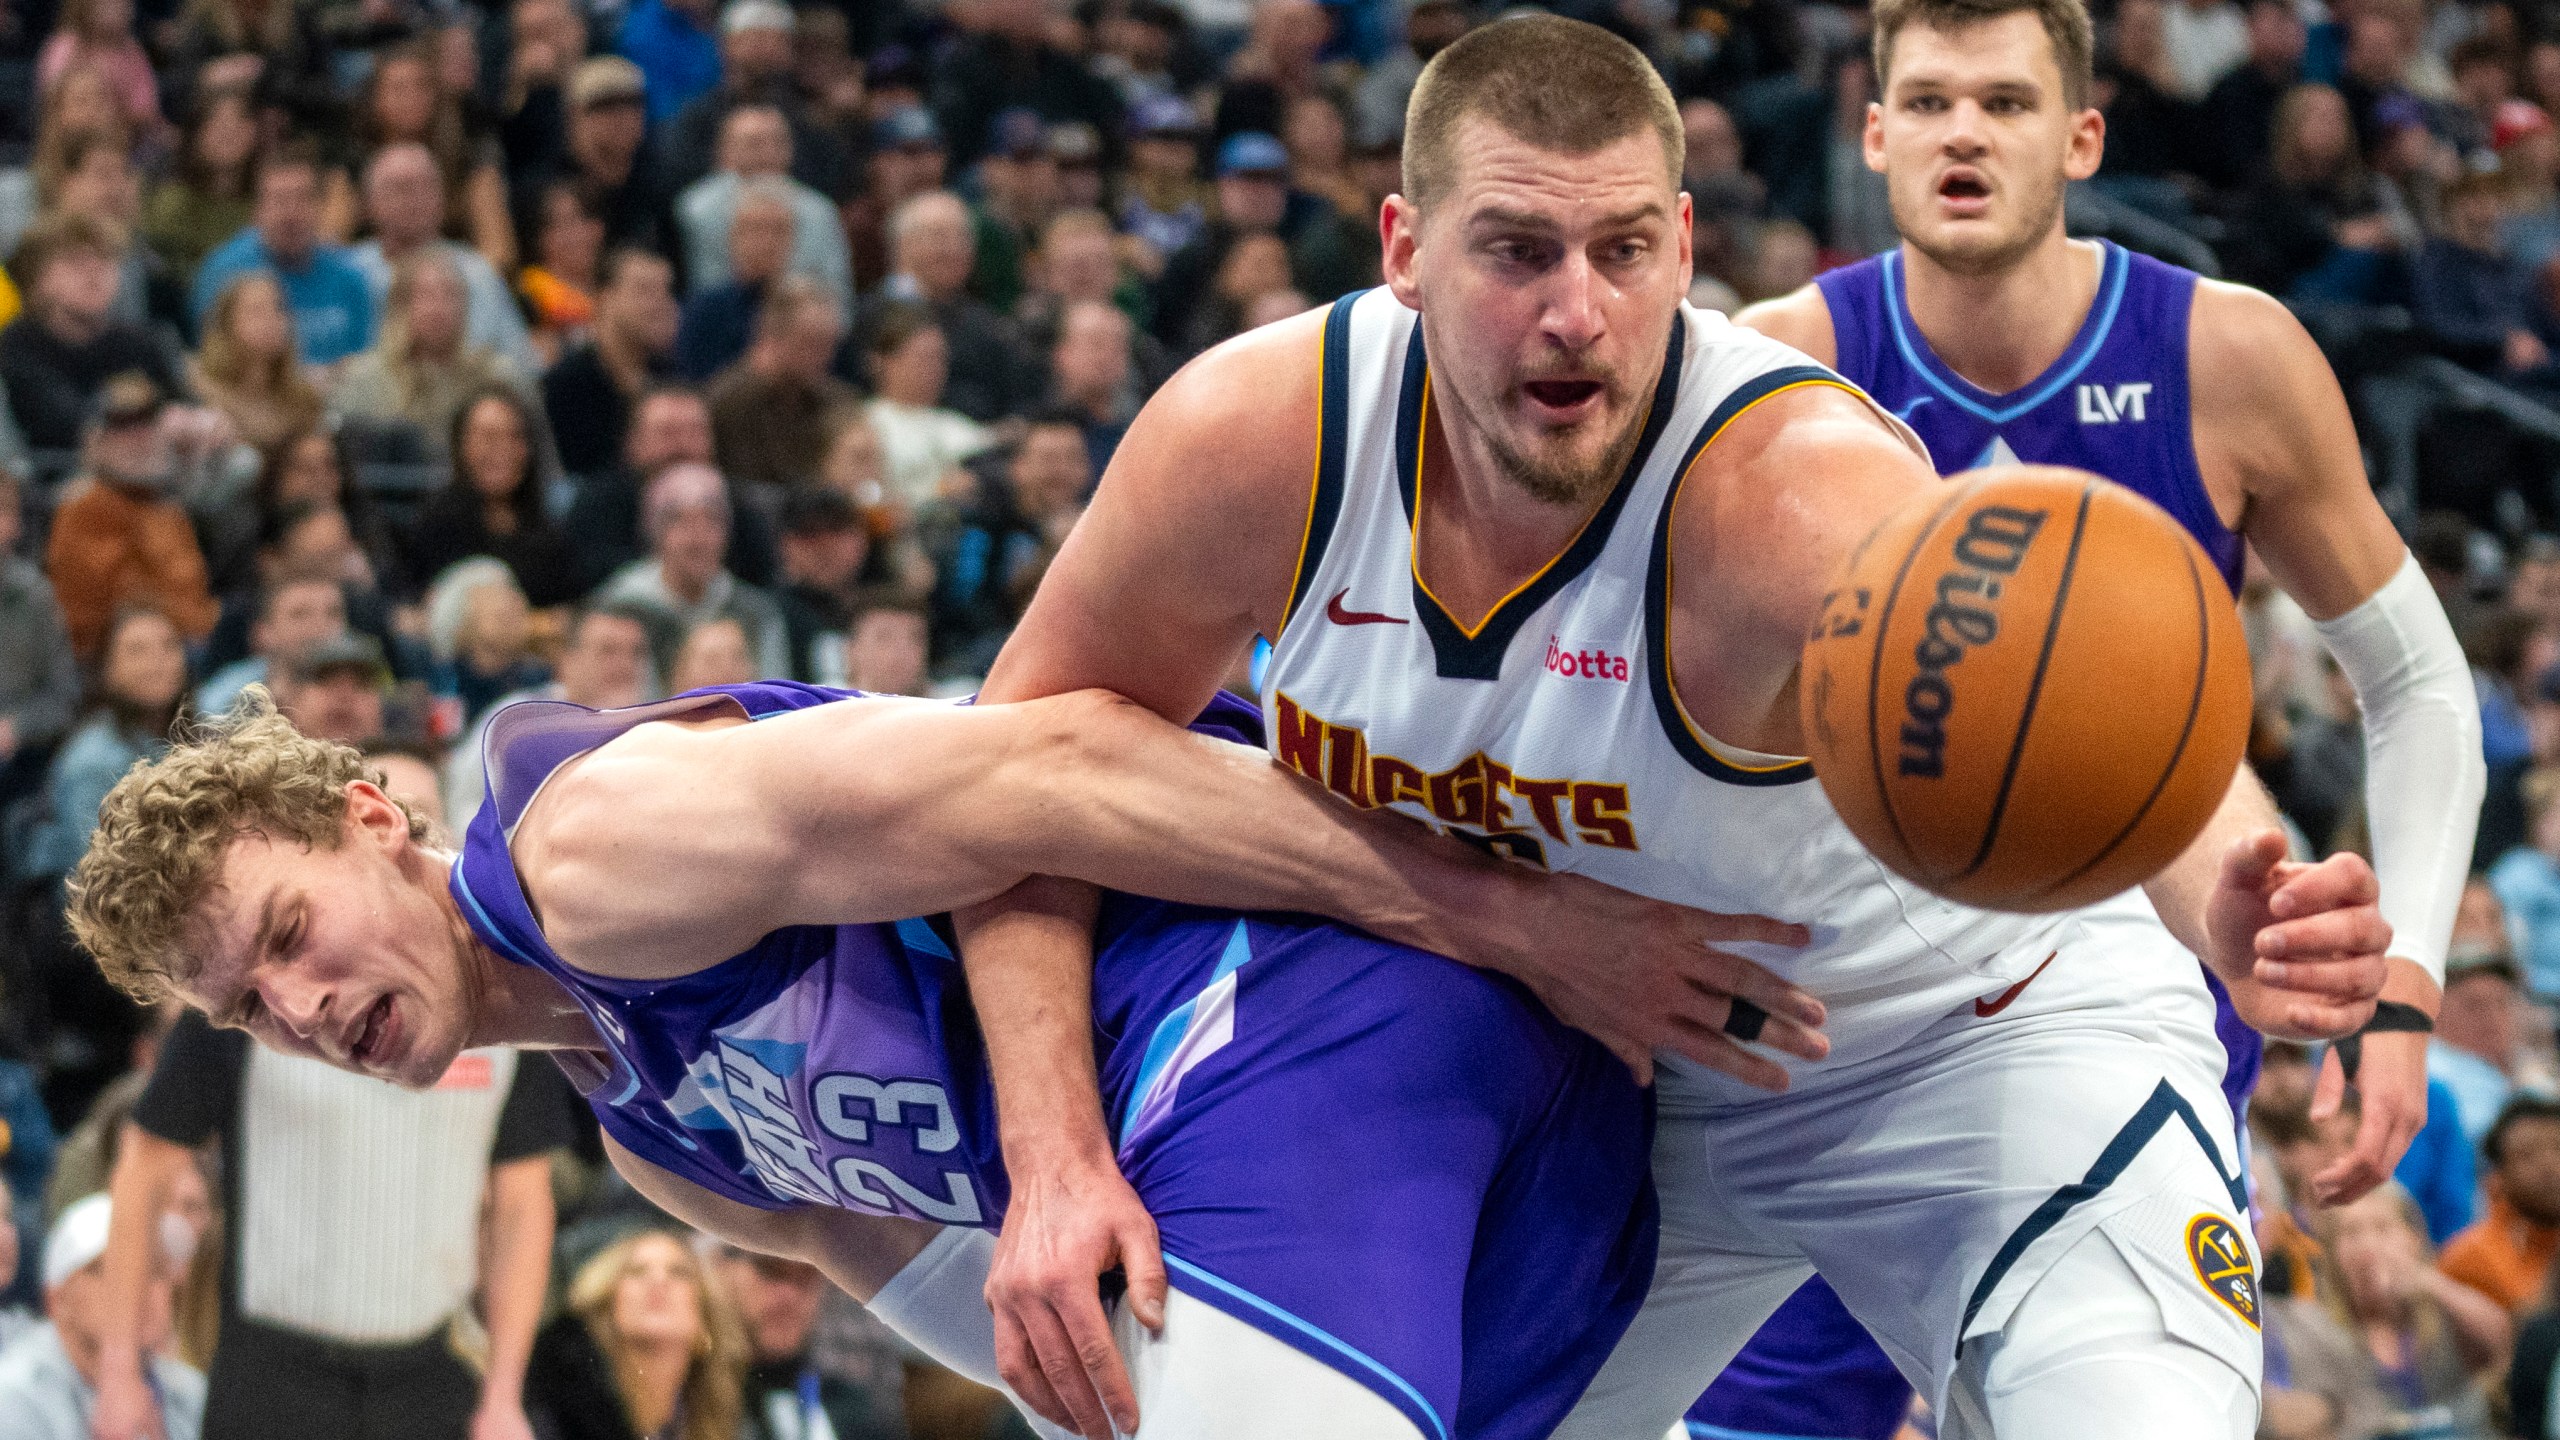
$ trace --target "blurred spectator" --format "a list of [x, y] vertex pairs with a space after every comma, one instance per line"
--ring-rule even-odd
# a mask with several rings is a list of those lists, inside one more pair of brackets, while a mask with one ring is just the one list
[[876, 590], [857, 597], [851, 607], [843, 642], [844, 685], [870, 694], [923, 695], [928, 691], [929, 615], [923, 603], [889, 590]]
[[157, 79], [149, 58], [134, 33], [135, 8], [131, 0], [65, 0], [56, 15], [56, 26], [39, 53], [36, 75], [39, 89], [50, 89], [74, 66], [95, 67], [108, 80], [122, 107], [124, 117], [139, 136], [152, 137], [165, 123], [161, 114]]
[[485, 776], [481, 766], [481, 738], [489, 715], [515, 699], [554, 698], [600, 710], [638, 705], [656, 697], [650, 648], [649, 620], [635, 611], [595, 605], [579, 609], [570, 619], [552, 683], [494, 701], [465, 739], [449, 751], [444, 771], [445, 823], [450, 834], [464, 833], [485, 796]]
[[[1206, 196], [1198, 180], [1200, 123], [1190, 104], [1173, 95], [1159, 95], [1140, 102], [1131, 112], [1130, 168], [1123, 181], [1123, 200], [1117, 217], [1121, 229], [1146, 244], [1160, 259], [1181, 252], [1205, 236], [1208, 225]], [[1398, 105], [1395, 124], [1401, 129], [1402, 107]]]
[[1179, 348], [1190, 354], [1204, 350], [1254, 326], [1254, 308], [1264, 296], [1284, 292], [1296, 297], [1295, 309], [1306, 308], [1295, 287], [1289, 250], [1277, 233], [1252, 233], [1236, 236], [1226, 248], [1209, 291], [1194, 307]]
[[1377, 136], [1401, 135], [1410, 94], [1424, 64], [1441, 49], [1465, 33], [1471, 22], [1462, 0], [1418, 0], [1404, 15], [1402, 44], [1390, 50], [1368, 67], [1353, 95], [1354, 134]]
[[284, 535], [288, 513], [298, 506], [321, 505], [341, 513], [355, 552], [342, 558], [341, 580], [370, 587], [398, 588], [392, 540], [368, 488], [352, 482], [352, 468], [336, 435], [321, 428], [297, 433], [266, 449], [255, 480], [250, 512], [246, 516], [251, 546]]
[[[138, 1361], [146, 1343], [140, 1250], [201, 1145], [219, 1138], [227, 1196], [223, 1319], [208, 1378], [208, 1436], [462, 1435], [478, 1415], [476, 1434], [523, 1434], [520, 1389], [550, 1265], [554, 1219], [548, 1152], [569, 1142], [567, 1090], [554, 1067], [505, 1049], [464, 1050], [433, 1088], [411, 1091], [264, 1048], [189, 1011], [171, 1033], [119, 1144], [111, 1191], [119, 1218], [109, 1237], [96, 1428], [99, 1435], [129, 1435], [150, 1402]], [[486, 1335], [486, 1372], [476, 1373], [454, 1350], [455, 1328], [477, 1292]]]
[[995, 117], [993, 144], [975, 169], [977, 201], [972, 210], [975, 257], [968, 290], [1001, 315], [1014, 312], [1024, 294], [1024, 261], [1033, 241], [1062, 206], [1058, 163], [1049, 148], [1047, 128], [1036, 111], [1013, 108]]
[[1073, 410], [1083, 422], [1087, 448], [1097, 471], [1105, 469], [1144, 398], [1132, 364], [1132, 341], [1138, 333], [1125, 313], [1106, 303], [1083, 301], [1069, 305], [1051, 353], [1052, 403]]
[[901, 305], [883, 308], [875, 317], [867, 339], [874, 397], [864, 409], [867, 422], [878, 439], [884, 463], [887, 500], [902, 514], [911, 514], [951, 489], [952, 468], [988, 449], [995, 442], [993, 431], [943, 403], [955, 359], [945, 333], [922, 306]]
[[641, 0], [630, 7], [615, 45], [645, 79], [648, 121], [669, 121], [688, 102], [717, 85], [722, 67], [719, 45], [710, 32], [715, 8], [710, 0]]
[[[20, 1225], [0, 1223], [0, 1359], [5, 1359], [10, 1344], [42, 1323], [29, 1306], [16, 1298], [23, 1259], [35, 1250], [31, 1232], [23, 1239]], [[5, 1178], [0, 1178], [0, 1214], [14, 1215], [20, 1207]]]
[[2302, 84], [2287, 92], [2276, 108], [2268, 175], [2243, 202], [2225, 255], [2233, 276], [2284, 297], [2370, 304], [2383, 296], [2390, 280], [2389, 259], [2413, 243], [2414, 224], [2364, 168], [2348, 104], [2335, 88]]
[[811, 121], [794, 80], [794, 40], [799, 24], [792, 7], [781, 0], [731, 0], [720, 16], [722, 67], [718, 87], [692, 100], [675, 119], [661, 143], [673, 183], [685, 186], [725, 162], [727, 122], [743, 107], [770, 107], [789, 127], [782, 144], [783, 163], [773, 173], [785, 172], [820, 195], [834, 195], [843, 185], [847, 156], [836, 136]]
[[867, 338], [893, 304], [920, 303], [929, 311], [948, 347], [949, 361], [945, 405], [985, 424], [1016, 411], [1033, 383], [1026, 375], [1028, 363], [1009, 324], [965, 290], [975, 259], [973, 226], [966, 204], [949, 192], [935, 191], [910, 199], [891, 216], [889, 232], [892, 272], [860, 318], [857, 333]]
[[[921, 105], [905, 104], [885, 110], [871, 128], [865, 187], [843, 212], [853, 256], [858, 287], [866, 293], [886, 279], [891, 267], [888, 236], [889, 218], [909, 200], [940, 189], [946, 177], [947, 155], [939, 126]], [[875, 87], [872, 99], [879, 101], [883, 94]]]
[[542, 1330], [527, 1379], [527, 1409], [545, 1440], [738, 1440], [747, 1350], [734, 1309], [687, 1243], [668, 1231], [652, 1229], [615, 1241], [590, 1259], [569, 1282], [565, 1312]]
[[557, 167], [565, 156], [569, 88], [575, 68], [590, 50], [586, 11], [568, 0], [515, 0], [508, 8], [507, 70], [498, 104], [497, 134], [511, 177], [542, 176]]
[[715, 686], [742, 684], [765, 675], [754, 662], [744, 630], [737, 620], [725, 616], [695, 622], [685, 633], [672, 659], [668, 689], [672, 694]]
[[473, 340], [468, 331], [469, 294], [461, 272], [444, 253], [424, 249], [399, 261], [392, 277], [377, 345], [350, 359], [332, 392], [333, 405], [345, 416], [412, 426], [434, 461], [449, 457], [450, 434], [467, 400], [494, 387], [530, 393], [534, 378], [502, 355]]
[[2521, 955], [2532, 996], [2560, 998], [2560, 802], [2560, 769], [2543, 768], [2526, 775], [2522, 786], [2529, 841], [2498, 858], [2487, 878], [2499, 902], [2521, 932]]
[[422, 507], [410, 536], [408, 554], [411, 573], [430, 579], [456, 561], [472, 555], [490, 554], [505, 562], [535, 606], [564, 604], [582, 593], [581, 575], [568, 538], [549, 517], [544, 501], [548, 480], [539, 418], [513, 389], [497, 387], [477, 390], [455, 409], [450, 425], [451, 479]]
[[542, 378], [543, 406], [552, 420], [562, 465], [571, 475], [592, 476], [611, 468], [622, 454], [635, 403], [651, 385], [671, 378], [679, 312], [673, 296], [673, 269], [665, 259], [645, 250], [620, 246], [603, 257], [595, 316], [589, 339], [564, 354]]
[[2319, 649], [2315, 663], [2321, 682], [2319, 707], [2296, 716], [2280, 706], [2270, 709], [2253, 741], [2252, 761], [2282, 809], [2302, 830], [2318, 854], [2336, 849], [2350, 826], [2361, 822], [2364, 778], [2364, 744], [2360, 714], [2353, 688], [2326, 649]]
[[217, 715], [227, 711], [246, 685], [267, 682], [278, 667], [294, 657], [347, 633], [345, 598], [335, 575], [305, 572], [285, 574], [260, 587], [257, 618], [250, 631], [251, 655], [222, 668], [197, 687], [193, 703], [200, 714]]
[[454, 702], [457, 722], [453, 734], [469, 730], [503, 697], [547, 685], [552, 673], [531, 654], [530, 608], [522, 590], [502, 563], [484, 557], [461, 562], [448, 571], [429, 598], [429, 622], [436, 667], [430, 683], [434, 695]]
[[752, 337], [755, 319], [770, 285], [784, 274], [790, 258], [796, 224], [787, 194], [771, 186], [747, 186], [739, 193], [728, 228], [727, 279], [719, 285], [697, 291], [684, 304], [676, 342], [676, 363], [679, 374], [698, 382], [710, 379], [743, 355]]
[[[709, 406], [700, 393], [684, 386], [662, 384], [642, 393], [623, 444], [621, 465], [582, 476], [562, 527], [576, 550], [583, 588], [589, 590], [647, 551], [642, 522], [643, 493], [649, 479], [676, 462], [711, 463], [715, 454]], [[763, 512], [734, 492], [731, 496], [730, 546], [724, 564], [741, 578], [757, 584], [774, 576], [776, 560], [772, 527]]]
[[723, 616], [737, 620], [750, 643], [755, 671], [766, 676], [790, 675], [790, 657], [781, 612], [768, 594], [739, 580], [722, 566], [730, 514], [728, 489], [719, 471], [706, 464], [682, 462], [660, 470], [648, 483], [643, 516], [652, 547], [650, 558], [631, 562], [602, 585], [594, 596], [597, 604], [625, 608], [649, 618], [653, 648], [662, 674], [672, 674], [677, 651], [694, 624]]
[[271, 272], [251, 271], [240, 274], [217, 298], [205, 324], [203, 343], [188, 375], [197, 394], [226, 419], [235, 438], [262, 450], [319, 425], [323, 400], [301, 372], [292, 325], [282, 291]]
[[77, 654], [97, 654], [111, 614], [122, 605], [142, 603], [160, 607], [187, 639], [202, 639], [219, 615], [209, 590], [206, 566], [187, 515], [174, 497], [180, 485], [180, 444], [201, 429], [196, 417], [164, 405], [158, 386], [137, 372], [112, 377], [102, 391], [95, 420], [88, 426], [83, 472], [62, 495], [52, 519], [46, 563]]
[[0, 469], [0, 808], [34, 789], [46, 760], [69, 728], [80, 697], [80, 673], [60, 607], [42, 570], [16, 552], [22, 532], [22, 485], [16, 476]]
[[[537, 201], [532, 257], [516, 276], [516, 293], [531, 321], [533, 350], [544, 364], [556, 363], [570, 346], [585, 341], [594, 323], [598, 294], [602, 286], [604, 224], [591, 194], [577, 182], [563, 180], [543, 186]], [[672, 345], [674, 310], [669, 304], [668, 345]]]
[[287, 296], [303, 361], [326, 366], [362, 351], [373, 342], [376, 320], [368, 282], [342, 249], [321, 242], [321, 184], [317, 165], [307, 151], [289, 148], [267, 154], [258, 163], [253, 224], [213, 250], [196, 272], [192, 309], [199, 322], [236, 274], [256, 268], [275, 272]]
[[2253, 55], [2251, 27], [2235, 0], [2176, 0], [2162, 12], [2163, 32], [2171, 94], [2184, 102], [2202, 101], [2219, 81]]
[[[1039, 348], [1053, 363], [1067, 312], [1079, 304], [1101, 304], [1119, 309], [1135, 323], [1148, 308], [1147, 288], [1123, 266], [1124, 241], [1112, 229], [1109, 219], [1097, 209], [1068, 210], [1053, 218], [1043, 234], [1036, 258], [1032, 287], [1017, 312], [1026, 342]], [[1176, 368], [1170, 354], [1152, 335], [1136, 330], [1126, 348], [1143, 399]]]
[[[676, 203], [690, 292], [698, 294], [731, 280], [728, 249], [742, 195], [750, 188], [784, 201], [792, 215], [793, 232], [787, 269], [823, 285], [842, 307], [851, 305], [852, 271], [845, 233], [835, 207], [824, 195], [789, 174], [793, 139], [781, 109], [761, 102], [731, 108], [720, 128], [716, 172], [697, 180], [680, 194]], [[740, 5], [779, 7], [779, 0], [737, 0]]]
[[2499, 231], [2502, 193], [2495, 175], [2465, 174], [2447, 192], [2446, 231], [2429, 239], [2418, 254], [2413, 271], [2414, 311], [2427, 337], [2454, 359], [2475, 368], [2519, 374], [2540, 370], [2550, 362], [2550, 351], [2533, 329], [2533, 278], [2507, 252]]
[[125, 137], [132, 144], [131, 130], [109, 82], [97, 67], [84, 65], [69, 70], [43, 97], [36, 125], [35, 146], [27, 164], [0, 169], [0, 254], [11, 253], [40, 210], [51, 203], [68, 165], [70, 147], [80, 138], [95, 134]]
[[349, 258], [365, 275], [387, 332], [400, 307], [388, 298], [397, 270], [415, 257], [440, 256], [462, 282], [465, 302], [461, 344], [468, 350], [482, 350], [502, 357], [521, 374], [529, 377], [540, 368], [525, 321], [498, 269], [480, 251], [443, 239], [445, 198], [435, 156], [424, 144], [408, 141], [387, 144], [375, 152], [363, 175], [363, 198], [373, 237], [350, 250]]
[[389, 606], [343, 512], [335, 503], [322, 500], [297, 500], [283, 504], [266, 522], [249, 580], [225, 595], [220, 619], [198, 658], [204, 668], [218, 670], [252, 654], [250, 638], [262, 593], [285, 577], [314, 573], [335, 579], [342, 592], [349, 629], [372, 636], [388, 653], [398, 654]]
[[1248, 132], [1229, 136], [1219, 149], [1216, 170], [1214, 219], [1197, 239], [1168, 258], [1159, 286], [1154, 331], [1165, 343], [1186, 354], [1201, 347], [1195, 337], [1218, 333], [1218, 318], [1197, 315], [1218, 298], [1218, 281], [1228, 274], [1228, 253], [1249, 236], [1278, 236], [1288, 206], [1287, 153], [1277, 140], [1266, 134]]
[[2445, 1274], [2517, 1313], [2544, 1291], [2555, 1251], [2560, 1249], [2560, 1101], [2544, 1095], [2520, 1094], [2506, 1103], [2489, 1126], [2481, 1148], [2490, 1168], [2485, 1183], [2488, 1206], [2483, 1218], [2445, 1244], [2441, 1265]]
[[2497, 148], [2500, 178], [2505, 182], [2505, 217], [2500, 228], [2506, 248], [2516, 265], [2529, 273], [2538, 271], [2560, 248], [2560, 190], [2555, 190], [2555, 178], [2560, 178], [2560, 132], [2541, 108], [2523, 100], [2511, 100], [2498, 105], [2491, 134]]
[[724, 1246], [719, 1267], [742, 1320], [748, 1355], [741, 1440], [816, 1440], [823, 1424], [836, 1440], [907, 1440], [904, 1416], [883, 1406], [881, 1399], [821, 1370], [811, 1358], [811, 1342], [822, 1302], [831, 1285], [814, 1265]]
[[1112, 87], [1060, 44], [1060, 36], [1050, 22], [1050, 7], [1041, 0], [990, 0], [976, 8], [978, 25], [942, 54], [933, 77], [933, 109], [958, 158], [965, 166], [993, 143], [993, 117], [1016, 106], [1030, 108], [1048, 121], [1081, 121], [1106, 134], [1119, 131], [1120, 99]]
[[2523, 1079], [2547, 1090], [2547, 1077], [2519, 1073], [2522, 975], [2513, 962], [2500, 950], [2466, 955], [2457, 963], [2449, 959], [2435, 1037], [2429, 1044], [2428, 1072], [2453, 1090], [2466, 1132], [2479, 1144]]
[[2433, 1269], [2414, 1203], [2395, 1185], [2387, 1184], [2357, 1201], [2320, 1213], [2324, 1276], [2317, 1300], [2279, 1296], [2267, 1306], [2268, 1349], [2282, 1358], [2284, 1388], [2319, 1396], [2327, 1405], [2329, 1427], [2314, 1426], [2294, 1433], [2343, 1437], [2440, 1436], [2450, 1440], [2477, 1440], [2488, 1435], [2486, 1398], [2477, 1377], [2502, 1362], [2509, 1341], [2510, 1323], [2496, 1303]]
[[[364, 173], [384, 150], [412, 143], [426, 148], [440, 187], [439, 218], [454, 238], [465, 240], [498, 274], [512, 272], [518, 253], [499, 146], [465, 120], [464, 96], [444, 83], [439, 74], [443, 43], [455, 39], [457, 31], [445, 31], [434, 40], [413, 41], [379, 53], [358, 101], [355, 130]], [[353, 232], [355, 195], [345, 193], [344, 178], [332, 173], [333, 233], [343, 236]]]
[[171, 174], [149, 189], [141, 233], [162, 259], [180, 274], [192, 273], [212, 250], [253, 221], [254, 171], [259, 142], [256, 114], [249, 90], [235, 87], [207, 91], [198, 98], [195, 117], [180, 140]]
[[50, 217], [82, 217], [103, 223], [114, 242], [118, 278], [110, 313], [118, 320], [138, 324], [183, 325], [187, 310], [182, 287], [167, 272], [163, 262], [139, 238], [137, 230], [142, 214], [142, 194], [129, 139], [120, 131], [92, 130], [67, 135], [58, 151], [59, 167], [38, 175], [38, 190]]
[[280, 658], [269, 687], [279, 710], [304, 734], [359, 748], [383, 739], [386, 733], [385, 693], [392, 678], [379, 646], [368, 636], [341, 635]]
[[146, 375], [168, 394], [179, 390], [178, 368], [171, 353], [148, 329], [112, 315], [121, 246], [114, 231], [104, 222], [86, 215], [58, 215], [39, 221], [22, 241], [10, 264], [25, 297], [25, 309], [0, 332], [0, 375], [16, 425], [30, 446], [50, 450], [75, 449], [108, 377], [130, 371]]
[[2204, 99], [2200, 122], [2203, 132], [2219, 142], [2197, 148], [2205, 179], [2224, 189], [2236, 189], [2259, 181], [2266, 174], [2278, 108], [2285, 94], [2301, 81], [2305, 33], [2302, 17], [2288, 0], [2252, 0], [2246, 10], [2246, 59], [2216, 82]]
[[840, 646], [847, 621], [850, 589], [870, 557], [870, 534], [852, 500], [834, 487], [813, 484], [794, 491], [783, 503], [780, 528], [781, 581], [775, 596], [783, 617], [790, 659], [789, 677], [815, 683], [842, 683], [841, 667], [826, 653]]
[[105, 795], [134, 763], [164, 751], [171, 728], [181, 714], [187, 679], [183, 639], [174, 625], [159, 611], [136, 606], [121, 610], [110, 624], [90, 690], [87, 718], [70, 734], [52, 760], [47, 780], [48, 809], [21, 868], [29, 876], [51, 878], [66, 875], [86, 849]]
[[621, 55], [599, 55], [579, 63], [568, 82], [565, 149], [556, 165], [517, 176], [521, 207], [530, 211], [544, 184], [565, 179], [581, 185], [590, 193], [604, 222], [606, 246], [634, 245], [655, 249], [672, 237], [671, 192], [646, 145], [647, 117], [643, 110], [644, 80], [640, 69]]
[[1078, 518], [1094, 481], [1080, 418], [1068, 413], [1047, 411], [1033, 417], [1005, 463], [1001, 479], [972, 502], [936, 519], [928, 544], [935, 559], [934, 653], [949, 671], [982, 674]]
[[[105, 1194], [92, 1194], [73, 1204], [55, 1221], [42, 1252], [46, 1323], [0, 1349], [0, 1413], [9, 1414], [12, 1440], [90, 1440], [103, 1336], [100, 1321], [112, 1203]], [[179, 1218], [168, 1214], [156, 1228], [160, 1250], [149, 1277], [143, 1333], [148, 1347], [152, 1412], [161, 1440], [197, 1440], [202, 1428], [207, 1386], [202, 1372], [160, 1353], [171, 1331], [171, 1283], [195, 1248]]]
[[759, 310], [753, 340], [743, 357], [714, 381], [708, 393], [717, 462], [734, 484], [785, 489], [811, 483], [824, 456], [831, 414], [856, 402], [857, 394], [829, 371], [845, 327], [840, 309], [822, 289], [796, 274], [775, 282]]

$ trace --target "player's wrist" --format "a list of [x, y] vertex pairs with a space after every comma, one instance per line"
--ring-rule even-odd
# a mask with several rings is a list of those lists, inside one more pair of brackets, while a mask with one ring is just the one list
[[2378, 998], [2383, 1002], [2413, 1006], [2432, 1020], [2440, 1009], [2442, 992], [2440, 983], [2418, 962], [2398, 955], [2387, 958], [2384, 984]]

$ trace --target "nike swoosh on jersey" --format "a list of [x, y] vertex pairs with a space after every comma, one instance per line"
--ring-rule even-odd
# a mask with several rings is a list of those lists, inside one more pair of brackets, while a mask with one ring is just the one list
[[1376, 612], [1356, 611], [1345, 608], [1343, 602], [1349, 592], [1347, 586], [1328, 601], [1325, 612], [1328, 619], [1338, 626], [1351, 626], [1373, 624], [1409, 624], [1407, 619]]
[[1990, 1000], [1975, 999], [1974, 1011], [1978, 1018], [1990, 1018], [1997, 1015], [2010, 1006], [2025, 988], [2036, 979], [2058, 954], [2056, 950], [2029, 975]]

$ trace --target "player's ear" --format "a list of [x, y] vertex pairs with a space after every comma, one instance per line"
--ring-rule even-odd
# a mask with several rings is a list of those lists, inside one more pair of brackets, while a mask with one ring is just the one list
[[2096, 174], [2103, 160], [2105, 120], [2102, 112], [2092, 104], [2073, 114], [2070, 140], [2065, 159], [2066, 177], [2073, 181], [2087, 180]]
[[1388, 196], [1381, 208], [1382, 271], [1387, 284], [1399, 301], [1409, 308], [1419, 309], [1421, 304], [1416, 263], [1419, 239], [1420, 217], [1418, 207], [1401, 193]]
[[372, 782], [358, 779], [348, 783], [345, 823], [349, 836], [395, 850], [409, 838], [409, 818], [406, 810]]
[[1680, 289], [1685, 296], [1694, 277], [1694, 205], [1692, 197], [1687, 191], [1681, 191], [1676, 199], [1677, 229], [1676, 243], [1680, 269]]
[[1862, 155], [1868, 170], [1883, 175], [1886, 171], [1885, 149], [1882, 133], [1883, 110], [1880, 102], [1872, 101], [1866, 106], [1866, 117], [1862, 132]]

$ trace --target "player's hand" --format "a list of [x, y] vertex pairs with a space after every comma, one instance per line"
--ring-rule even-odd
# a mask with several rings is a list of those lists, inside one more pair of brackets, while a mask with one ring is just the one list
[[91, 1440], [166, 1440], [158, 1405], [138, 1368], [101, 1364], [97, 1387], [97, 1398], [90, 1417]]
[[2378, 912], [2378, 884], [2367, 861], [2346, 852], [2311, 865], [2287, 860], [2284, 833], [2270, 829], [2236, 840], [2226, 854], [2205, 915], [2210, 963], [2225, 982], [2240, 1018], [2267, 1035], [2296, 1040], [2328, 1040], [2354, 1033], [2370, 1020], [2383, 987], [2390, 928]]
[[1811, 939], [1805, 927], [1755, 915], [1722, 915], [1653, 901], [1576, 876], [1548, 876], [1535, 880], [1536, 914], [1516, 931], [1525, 945], [1503, 968], [1527, 985], [1560, 1020], [1593, 1035], [1629, 1066], [1640, 1084], [1652, 1083], [1654, 1051], [1669, 1051], [1763, 1089], [1779, 1092], [1787, 1087], [1786, 1069], [1727, 1030], [1738, 999], [1766, 1014], [1753, 1042], [1813, 1061], [1829, 1053], [1821, 1001], [1727, 947], [1745, 943], [1799, 948]]
[[[2360, 1103], [2358, 1127], [2350, 1150], [2312, 1177], [2313, 1197], [2323, 1207], [2351, 1203], [2389, 1179], [2428, 1117], [2427, 1033], [2385, 1030], [2363, 1036], [2355, 1085]], [[2440, 988], [2416, 962], [2396, 957], [2388, 961], [2384, 997], [2434, 1014], [2441, 1000]], [[2317, 1122], [2339, 1111], [2347, 1084], [2341, 1055], [2333, 1046], [2324, 1058], [2310, 1113]]]
[[486, 1396], [471, 1420], [469, 1440], [534, 1440], [534, 1435], [520, 1402]]
[[1014, 1170], [1014, 1184], [984, 1295], [992, 1312], [999, 1374], [1023, 1401], [1047, 1420], [1094, 1440], [1137, 1433], [1136, 1398], [1100, 1299], [1100, 1276], [1117, 1266], [1127, 1278], [1124, 1302], [1150, 1331], [1162, 1328], [1166, 1281], [1157, 1226], [1115, 1165], [1106, 1159]]

